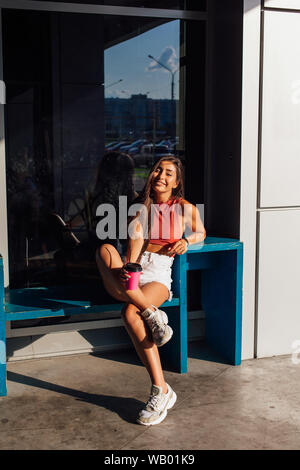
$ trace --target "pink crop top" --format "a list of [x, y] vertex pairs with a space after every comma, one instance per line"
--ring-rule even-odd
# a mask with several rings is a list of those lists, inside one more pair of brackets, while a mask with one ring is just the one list
[[183, 234], [182, 227], [182, 210], [180, 202], [182, 198], [175, 199], [174, 197], [165, 203], [152, 204], [151, 209], [151, 230], [149, 243], [163, 246], [171, 244], [181, 239]]

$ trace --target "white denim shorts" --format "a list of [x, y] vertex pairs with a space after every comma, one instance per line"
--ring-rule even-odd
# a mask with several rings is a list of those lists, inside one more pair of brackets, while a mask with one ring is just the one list
[[172, 265], [175, 257], [170, 257], [166, 255], [145, 251], [142, 255], [140, 262], [142, 267], [143, 271], [140, 277], [139, 285], [142, 286], [146, 284], [154, 281], [159, 282], [166, 286], [169, 291], [169, 296], [168, 300], [171, 301], [173, 296], [171, 289], [172, 277], [171, 278], [172, 270]]

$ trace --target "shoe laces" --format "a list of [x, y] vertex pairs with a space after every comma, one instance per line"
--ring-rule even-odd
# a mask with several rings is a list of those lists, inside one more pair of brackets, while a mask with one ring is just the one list
[[156, 315], [154, 314], [149, 317], [148, 318], [148, 324], [151, 330], [154, 331], [164, 331], [165, 327], [165, 326], [164, 322], [160, 319], [158, 315]]
[[158, 405], [160, 400], [160, 396], [158, 395], [153, 395], [151, 394], [146, 404], [146, 408], [150, 407], [151, 409], [156, 410], [157, 406]]

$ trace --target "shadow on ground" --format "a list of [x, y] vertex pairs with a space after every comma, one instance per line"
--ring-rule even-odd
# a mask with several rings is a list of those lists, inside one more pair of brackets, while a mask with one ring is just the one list
[[[210, 347], [202, 340], [199, 341], [193, 341], [188, 343], [188, 358], [196, 359], [206, 361], [229, 365], [233, 365]], [[94, 356], [123, 363], [135, 365], [144, 367], [143, 366], [136, 353], [133, 347], [129, 347], [128, 349], [119, 351], [104, 352], [98, 353], [92, 353]], [[162, 358], [163, 366], [164, 370], [176, 372], [167, 362], [164, 357]]]
[[144, 404], [140, 401], [135, 399], [116, 396], [97, 394], [93, 394], [66, 387], [62, 386], [38, 379], [14, 372], [8, 371], [7, 374], [7, 379], [14, 382], [55, 392], [73, 397], [77, 399], [109, 410], [119, 415], [122, 420], [132, 423], [135, 422], [138, 412], [143, 408]]
[[144, 367], [133, 347], [128, 347], [128, 348], [121, 350], [117, 351], [113, 351], [101, 352], [90, 353], [90, 355], [104, 359], [112, 361]]
[[230, 362], [225, 359], [205, 343], [205, 341], [194, 341], [188, 343], [188, 358], [192, 358], [201, 360], [223, 364], [232, 365]]
[[[193, 341], [188, 343], [188, 358], [191, 358], [206, 361], [229, 365], [233, 365], [210, 347], [202, 340], [199, 341]], [[128, 347], [128, 349], [117, 351], [106, 352], [96, 353], [90, 353], [93, 355], [104, 359], [111, 360], [123, 363], [135, 365], [144, 367], [143, 366], [135, 351], [133, 347]], [[171, 366], [170, 367], [164, 359], [164, 370], [174, 371]]]

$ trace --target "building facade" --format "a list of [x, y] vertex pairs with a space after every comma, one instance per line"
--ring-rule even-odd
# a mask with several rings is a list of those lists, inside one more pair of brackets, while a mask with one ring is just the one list
[[[133, 164], [132, 183], [137, 192], [141, 189], [155, 156], [166, 153], [180, 156], [185, 166], [186, 197], [194, 204], [204, 204], [204, 222], [208, 235], [241, 239], [244, 245], [242, 359], [294, 353], [300, 338], [299, 298], [300, 260], [298, 244], [300, 232], [300, 213], [298, 131], [300, 76], [299, 45], [300, 0], [179, 0], [162, 2], [150, 1], [84, 1], [0, 0], [1, 30], [0, 77], [6, 88], [6, 102], [1, 104], [0, 123], [0, 251], [4, 259], [6, 287], [18, 288], [98, 282], [93, 259], [87, 249], [91, 227], [87, 209], [95, 191], [100, 165], [108, 151], [115, 149], [128, 153]], [[86, 318], [19, 322], [8, 326], [8, 352], [10, 360], [124, 347], [130, 344], [119, 317], [100, 314]], [[190, 281], [189, 310], [190, 340], [205, 339], [205, 314], [195, 293], [201, 282], [201, 273], [195, 273]], [[68, 222], [84, 212], [85, 218], [73, 229], [84, 249], [75, 252], [61, 239], [53, 220], [53, 212]], [[114, 168], [117, 182], [124, 177], [125, 170]]]

